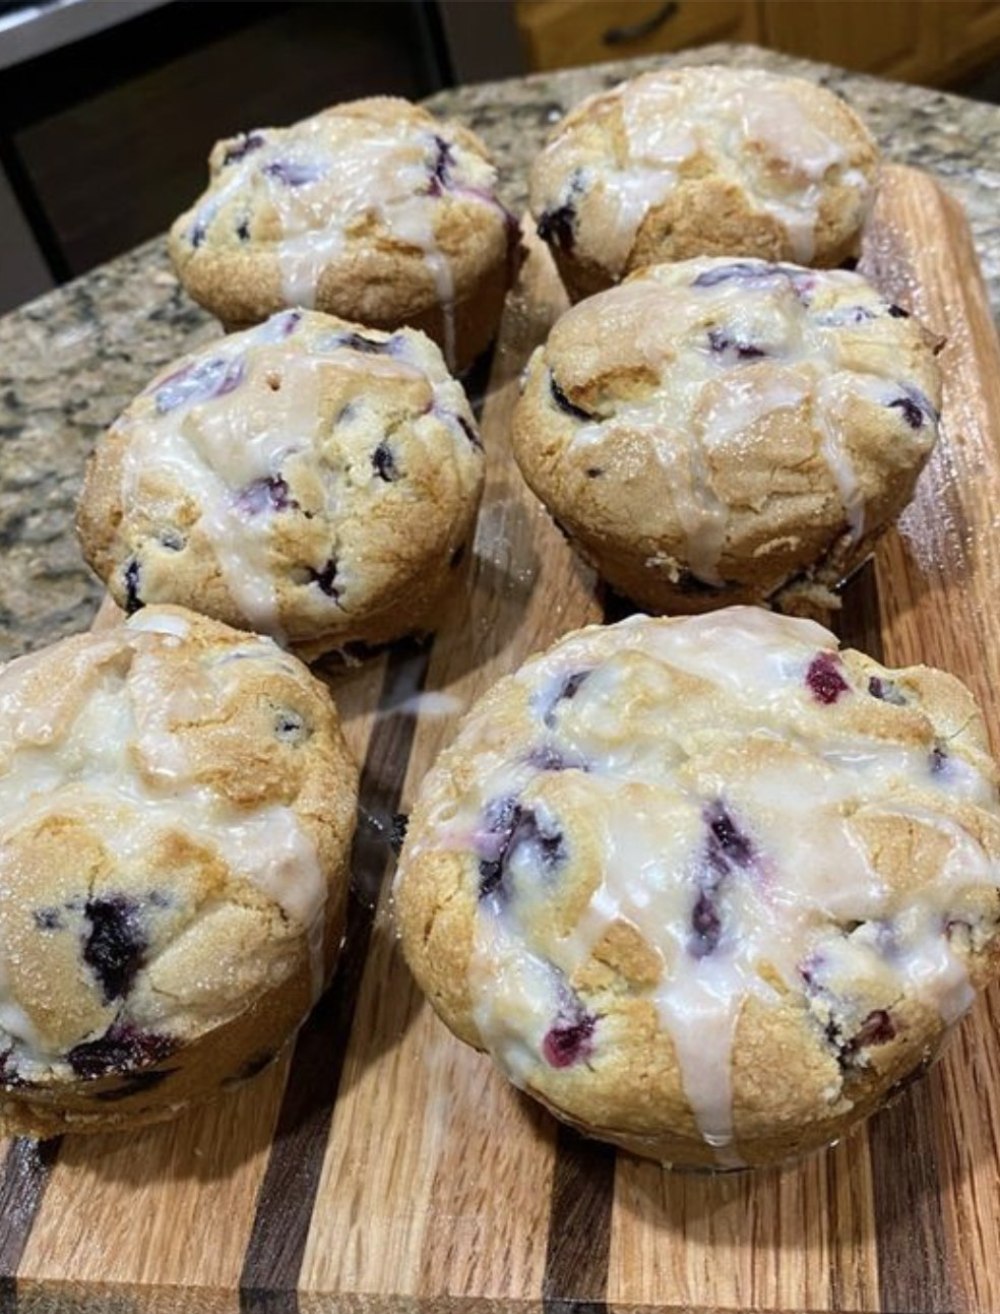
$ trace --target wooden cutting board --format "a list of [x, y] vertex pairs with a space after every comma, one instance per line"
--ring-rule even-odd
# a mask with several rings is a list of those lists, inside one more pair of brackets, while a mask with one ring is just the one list
[[[577, 1309], [950, 1311], [1000, 1311], [1000, 992], [982, 998], [931, 1075], [839, 1147], [784, 1171], [716, 1178], [677, 1175], [573, 1135], [504, 1083], [487, 1061], [456, 1042], [423, 1003], [395, 947], [386, 908], [393, 859], [387, 833], [469, 701], [529, 653], [603, 614], [601, 595], [522, 482], [510, 456], [507, 433], [520, 370], [566, 300], [547, 255], [534, 243], [519, 286], [509, 302], [485, 395], [482, 420], [490, 473], [477, 539], [471, 593], [458, 599], [433, 644], [404, 643], [362, 668], [327, 672], [364, 773], [347, 944], [333, 985], [283, 1059], [235, 1095], [173, 1124], [138, 1134], [8, 1144], [0, 1173], [0, 1308], [34, 1311], [414, 1311]], [[913, 504], [848, 591], [838, 624], [843, 638], [891, 664], [936, 663], [967, 680], [986, 709], [996, 750], [1000, 750], [1000, 353], [969, 234], [958, 206], [927, 176], [895, 166], [886, 171], [864, 263], [883, 291], [946, 336], [944, 434]]]

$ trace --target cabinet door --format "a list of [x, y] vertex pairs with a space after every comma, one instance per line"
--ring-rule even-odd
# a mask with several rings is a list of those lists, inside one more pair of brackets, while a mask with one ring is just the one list
[[648, 0], [517, 0], [516, 17], [529, 68], [551, 69], [674, 50], [715, 41], [755, 41], [759, 39], [758, 5], [752, 0], [672, 0], [668, 3]]
[[768, 47], [848, 68], [904, 80], [926, 80], [940, 63], [931, 6], [909, 0], [796, 0], [766, 0], [763, 6], [764, 40]]
[[940, 33], [939, 40], [943, 58], [952, 74], [957, 74], [989, 61], [1000, 47], [1000, 4], [992, 0], [950, 0], [935, 5]]

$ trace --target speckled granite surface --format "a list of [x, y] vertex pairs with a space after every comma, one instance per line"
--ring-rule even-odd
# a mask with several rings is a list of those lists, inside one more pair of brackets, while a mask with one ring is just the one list
[[[97, 434], [164, 363], [219, 332], [217, 324], [188, 301], [171, 274], [163, 239], [157, 239], [0, 320], [0, 661], [88, 625], [102, 592], [79, 556], [72, 529], [73, 508], [86, 456]], [[842, 94], [865, 117], [890, 159], [919, 166], [940, 176], [966, 208], [995, 310], [1000, 319], [1000, 108], [939, 93], [848, 74], [752, 48], [716, 46], [688, 53], [671, 62], [726, 62], [775, 68], [820, 80]], [[460, 118], [482, 135], [498, 158], [505, 200], [514, 208], [524, 207], [527, 167], [552, 122], [582, 97], [664, 60], [640, 60], [459, 89], [439, 94], [428, 103], [434, 111]]]

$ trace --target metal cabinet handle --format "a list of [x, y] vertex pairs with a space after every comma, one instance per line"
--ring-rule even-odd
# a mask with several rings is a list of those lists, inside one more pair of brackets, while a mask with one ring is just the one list
[[652, 34], [677, 13], [680, 5], [674, 0], [667, 0], [648, 18], [631, 25], [613, 27], [604, 32], [601, 39], [604, 45], [615, 46], [640, 40]]

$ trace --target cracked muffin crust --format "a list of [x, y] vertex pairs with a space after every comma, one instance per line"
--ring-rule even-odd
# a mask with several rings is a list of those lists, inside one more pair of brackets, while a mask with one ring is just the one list
[[513, 451], [527, 482], [583, 556], [617, 589], [649, 610], [686, 612], [770, 599], [792, 607], [796, 590], [832, 590], [865, 558], [877, 536], [905, 506], [936, 439], [942, 388], [934, 353], [940, 343], [899, 306], [887, 304], [860, 274], [746, 260], [701, 259], [641, 269], [623, 284], [580, 303], [562, 316], [531, 360], [513, 422]]
[[497, 172], [482, 142], [460, 124], [439, 121], [402, 98], [378, 97], [338, 105], [284, 129], [257, 129], [217, 143], [211, 152], [209, 189], [171, 227], [170, 254], [187, 293], [230, 328], [246, 327], [285, 307], [314, 308], [390, 331], [406, 324], [425, 332], [440, 345], [452, 368], [465, 369], [492, 341], [517, 263], [520, 227], [496, 196]]
[[705, 67], [653, 71], [584, 101], [554, 128], [548, 144], [532, 165], [529, 204], [573, 300], [611, 286], [633, 270], [652, 264], [703, 256], [746, 256], [832, 268], [859, 253], [861, 230], [873, 199], [879, 151], [864, 125], [839, 97], [818, 85], [757, 70]]
[[1000, 813], [995, 772], [974, 700], [958, 679], [925, 667], [889, 671], [814, 623], [752, 608], [730, 608], [711, 615], [664, 620], [641, 617], [573, 633], [499, 683], [472, 709], [424, 782], [413, 810], [395, 886], [396, 916], [406, 958], [434, 1008], [457, 1036], [488, 1053], [507, 1077], [582, 1131], [667, 1163], [715, 1169], [772, 1163], [833, 1141], [928, 1065], [945, 1033], [1000, 968]]
[[267, 639], [242, 633], [175, 607], [150, 607], [117, 629], [69, 638], [0, 669], [0, 1125], [5, 1133], [46, 1136], [162, 1121], [266, 1066], [297, 1027], [328, 980], [341, 942], [358, 779], [331, 698], [301, 663]]
[[131, 403], [96, 447], [88, 466], [76, 521], [83, 553], [121, 606], [130, 611], [148, 602], [182, 604], [231, 624], [270, 634], [310, 656], [357, 641], [381, 643], [434, 623], [436, 608], [454, 583], [481, 497], [485, 463], [475, 421], [462, 388], [448, 373], [437, 347], [413, 329], [385, 334], [314, 312], [287, 311], [253, 329], [221, 339], [168, 367]]

